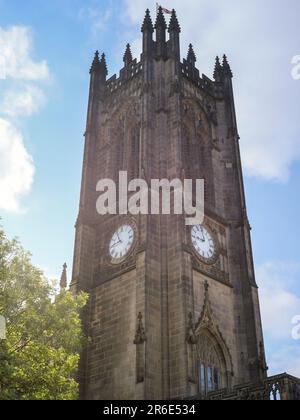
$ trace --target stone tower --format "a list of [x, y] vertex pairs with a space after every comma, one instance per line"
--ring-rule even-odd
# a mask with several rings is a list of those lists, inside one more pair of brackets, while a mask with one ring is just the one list
[[[107, 80], [106, 58], [97, 53], [92, 64], [79, 216], [76, 227], [72, 291], [84, 290], [90, 294], [90, 301], [83, 316], [85, 327], [91, 339], [90, 347], [82, 354], [80, 374], [81, 399], [170, 399], [185, 398], [247, 383], [258, 384], [265, 380], [267, 370], [265, 358], [257, 287], [254, 273], [249, 224], [247, 216], [234, 101], [231, 69], [225, 55], [221, 63], [217, 57], [213, 79], [201, 74], [196, 66], [196, 56], [191, 44], [186, 59], [180, 60], [180, 27], [174, 9], [168, 25], [160, 7], [154, 26], [148, 9], [142, 26], [143, 50], [139, 61], [133, 58], [128, 44], [124, 57], [124, 66], [118, 75]], [[205, 179], [205, 220], [203, 225], [194, 227], [185, 226], [185, 215], [99, 215], [96, 210], [97, 193], [96, 187], [99, 180], [106, 178], [118, 181], [120, 171], [127, 171], [129, 179], [140, 178], [145, 180], [184, 178]], [[125, 240], [125, 250], [117, 248]]]

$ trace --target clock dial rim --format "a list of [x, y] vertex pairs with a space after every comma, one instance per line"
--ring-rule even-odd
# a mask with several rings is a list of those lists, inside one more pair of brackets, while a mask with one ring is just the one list
[[[114, 230], [109, 243], [109, 249], [108, 249], [110, 260], [112, 264], [119, 264], [121, 263], [129, 257], [133, 250], [135, 246], [136, 240], [136, 228], [130, 223], [124, 223], [118, 226], [118, 228]], [[116, 257], [112, 255], [112, 243], [114, 239], [114, 237], [118, 238], [118, 236], [122, 233], [120, 232], [122, 228], [130, 228], [130, 233], [132, 232], [133, 236], [132, 240], [127, 242], [125, 249], [125, 253], [122, 253], [120, 257]]]
[[[201, 260], [203, 262], [207, 264], [213, 264], [216, 262], [218, 255], [218, 244], [215, 236], [207, 225], [203, 224], [205, 225], [199, 225], [193, 226], [191, 230], [191, 234], [190, 239], [191, 237], [191, 243], [193, 251], [197, 258]], [[209, 236], [211, 241], [212, 241], [213, 247], [213, 254], [210, 256], [204, 256], [198, 251], [196, 245], [195, 247], [193, 235], [195, 227], [197, 227], [201, 226]]]

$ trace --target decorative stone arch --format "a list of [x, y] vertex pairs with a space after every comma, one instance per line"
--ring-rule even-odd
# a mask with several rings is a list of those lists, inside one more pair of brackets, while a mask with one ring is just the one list
[[197, 370], [198, 372], [197, 364], [199, 364], [214, 369], [218, 369], [219, 374], [218, 381], [219, 389], [232, 389], [233, 366], [232, 359], [229, 349], [223, 336], [217, 324], [215, 323], [213, 313], [210, 302], [208, 289], [209, 289], [207, 281], [205, 284], [205, 299], [203, 309], [199, 319], [196, 325], [193, 325], [193, 316], [190, 314], [188, 334], [187, 340], [189, 344], [193, 346], [192, 353], [192, 359], [194, 376], [196, 375], [197, 382], [199, 380]]
[[183, 124], [182, 127], [182, 143], [181, 147], [182, 155], [182, 168], [187, 178], [198, 179], [205, 179], [205, 200], [209, 205], [214, 205], [215, 201], [214, 193], [213, 154], [214, 140], [213, 125], [209, 118], [209, 114], [200, 101], [190, 98], [185, 98], [182, 103]]
[[206, 366], [211, 368], [218, 369], [218, 385], [219, 389], [230, 389], [232, 384], [232, 360], [228, 348], [219, 331], [207, 328], [203, 328], [200, 330], [196, 331], [197, 342], [196, 347], [196, 361], [202, 363]]
[[207, 138], [211, 141], [212, 139], [211, 121], [210, 121], [208, 113], [202, 105], [201, 102], [193, 98], [185, 97], [182, 102], [182, 116], [184, 124], [186, 124], [190, 126], [193, 132], [191, 133], [195, 136], [199, 136], [201, 134], [205, 134]]
[[[212, 140], [211, 119], [211, 115], [207, 109], [203, 105], [200, 100], [189, 97], [184, 98], [182, 103], [183, 109], [183, 117], [187, 117], [189, 119], [193, 119], [195, 123], [195, 128], [204, 130], [205, 134], [207, 134]], [[199, 126], [199, 116], [203, 121], [201, 126]]]
[[[118, 170], [127, 170], [130, 179], [137, 178], [139, 174], [139, 165], [138, 167], [139, 160], [135, 158], [140, 152], [140, 110], [139, 103], [136, 97], [132, 97], [131, 100], [124, 101], [114, 108], [114, 110], [111, 115], [110, 121], [111, 145], [111, 153], [112, 157], [116, 163], [115, 166]], [[115, 175], [118, 180], [118, 173]]]
[[121, 118], [125, 119], [125, 118], [139, 122], [140, 122], [140, 103], [136, 96], [131, 96], [130, 98], [126, 98], [126, 100], [121, 100], [117, 105], [113, 107], [113, 109], [111, 113], [111, 121], [114, 121]]

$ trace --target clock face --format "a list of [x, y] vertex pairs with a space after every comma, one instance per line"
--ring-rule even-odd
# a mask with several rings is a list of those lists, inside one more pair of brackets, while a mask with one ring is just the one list
[[209, 260], [213, 258], [215, 254], [215, 244], [213, 239], [211, 235], [205, 227], [201, 225], [198, 225], [193, 227], [191, 235], [192, 237], [192, 242], [195, 249], [198, 254], [201, 257], [207, 260]]
[[133, 245], [135, 233], [134, 235], [134, 229], [129, 225], [123, 225], [116, 231], [111, 240], [109, 248], [110, 254], [113, 260], [117, 261], [123, 259], [129, 252]]

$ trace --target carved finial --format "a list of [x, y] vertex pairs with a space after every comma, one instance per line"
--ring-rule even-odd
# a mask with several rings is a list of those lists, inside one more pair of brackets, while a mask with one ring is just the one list
[[208, 294], [209, 288], [209, 282], [208, 284], [207, 279], [204, 284], [206, 294], [207, 292]]
[[223, 69], [224, 75], [228, 76], [232, 78], [233, 76], [233, 72], [232, 74], [231, 68], [228, 62], [227, 57], [225, 54], [223, 57]]
[[207, 281], [207, 279], [204, 284], [205, 293], [203, 309], [201, 314], [196, 328], [197, 328], [201, 325], [202, 327], [205, 326], [209, 327], [213, 325], [213, 314], [210, 302], [209, 295], [209, 285]]
[[90, 71], [90, 74], [94, 73], [92, 72], [97, 72], [101, 71], [101, 65], [99, 57], [99, 53], [98, 49], [95, 53], [95, 54]]
[[147, 9], [143, 24], [141, 30], [143, 32], [147, 32], [153, 33], [154, 31], [154, 29], [150, 13], [149, 9]]
[[105, 54], [103, 53], [101, 57], [101, 69], [102, 73], [106, 76], [108, 75], [108, 71], [107, 67], [106, 58]]
[[66, 262], [63, 266], [63, 271], [61, 277], [60, 284], [60, 288], [61, 290], [65, 290], [67, 287], [67, 266]]
[[123, 59], [125, 66], [128, 66], [133, 60], [132, 54], [131, 51], [130, 44], [127, 44], [125, 53]]
[[197, 60], [196, 57], [195, 52], [194, 52], [192, 44], [190, 44], [189, 47], [188, 55], [187, 57], [187, 61], [194, 66]]
[[143, 317], [141, 311], [138, 315], [138, 324], [135, 338], [134, 343], [136, 345], [143, 344], [146, 340], [146, 336], [144, 327], [143, 322]]
[[214, 77], [215, 81], [220, 82], [222, 78], [223, 74], [223, 69], [221, 65], [219, 57], [217, 55], [216, 60], [214, 72]]
[[174, 32], [180, 33], [181, 31], [181, 30], [177, 17], [176, 12], [173, 8], [172, 13], [172, 15], [170, 21], [168, 31], [169, 33]]
[[106, 77], [107, 75], [108, 74], [106, 61], [105, 54], [103, 53], [100, 61], [99, 55], [99, 51], [96, 51], [92, 65], [90, 70], [90, 74], [95, 73]]
[[155, 29], [159, 29], [166, 30], [167, 28], [167, 26], [163, 11], [162, 7], [160, 5], [159, 7], [157, 17], [155, 25]]

